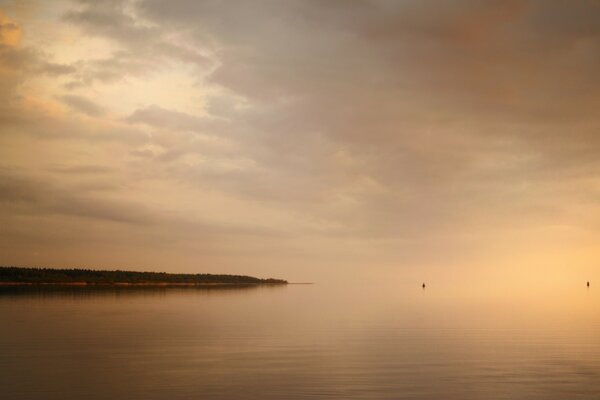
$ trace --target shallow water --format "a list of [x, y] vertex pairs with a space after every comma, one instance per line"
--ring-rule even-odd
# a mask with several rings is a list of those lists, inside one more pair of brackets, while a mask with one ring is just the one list
[[232, 289], [87, 290], [77, 289], [36, 291], [0, 290], [0, 398], [7, 399], [298, 399], [319, 398], [366, 399], [600, 399], [600, 297], [597, 290], [578, 285], [523, 291], [427, 287], [424, 291], [416, 284], [377, 287], [313, 285]]

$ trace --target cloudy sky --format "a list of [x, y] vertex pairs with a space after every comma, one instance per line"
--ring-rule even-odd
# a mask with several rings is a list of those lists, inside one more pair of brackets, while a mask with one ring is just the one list
[[521, 277], [531, 274], [576, 279], [600, 270], [600, 3], [592, 1], [344, 1], [52, 0], [0, 0], [0, 265], [122, 268], [190, 272], [227, 272], [315, 281], [328, 276], [430, 276]]

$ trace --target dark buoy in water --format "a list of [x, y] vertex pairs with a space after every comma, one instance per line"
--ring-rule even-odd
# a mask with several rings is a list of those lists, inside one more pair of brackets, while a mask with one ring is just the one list
[[[422, 285], [423, 290], [424, 289], [425, 289], [426, 286], [424, 282]], [[589, 282], [588, 285], [589, 287]]]
[[587, 287], [590, 287], [590, 283], [589, 280], [587, 283]]

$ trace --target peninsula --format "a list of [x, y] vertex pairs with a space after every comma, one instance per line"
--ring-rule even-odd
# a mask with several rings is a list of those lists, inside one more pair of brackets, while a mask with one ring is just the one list
[[71, 286], [82, 285], [147, 286], [181, 286], [250, 285], [278, 285], [287, 284], [287, 280], [275, 279], [261, 279], [255, 277], [240, 275], [204, 274], [176, 274], [161, 272], [143, 272], [116, 270], [68, 269], [8, 267], [0, 266], [0, 286], [27, 285], [67, 285]]

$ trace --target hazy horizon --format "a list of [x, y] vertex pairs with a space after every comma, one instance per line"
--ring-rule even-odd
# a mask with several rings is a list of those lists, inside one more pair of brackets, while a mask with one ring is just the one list
[[225, 273], [282, 278], [292, 282], [433, 281], [440, 285], [469, 284], [553, 287], [554, 283], [577, 285], [600, 280], [600, 135], [600, 23], [600, 3], [585, 1], [461, 1], [442, 3], [415, 1], [269, 1], [231, 2], [183, 0], [0, 1], [0, 265], [97, 268], [190, 273]]

